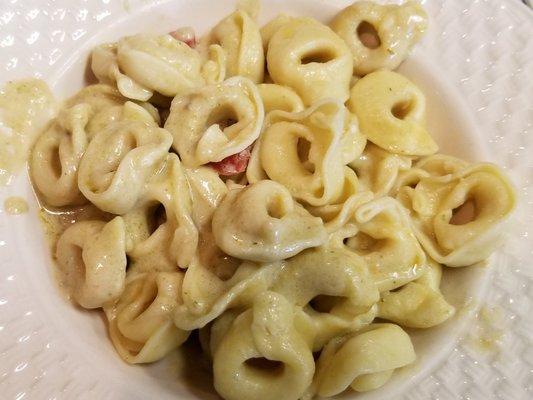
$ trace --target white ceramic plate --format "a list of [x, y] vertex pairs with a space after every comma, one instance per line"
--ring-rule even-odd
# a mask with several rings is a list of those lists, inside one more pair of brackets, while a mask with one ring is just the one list
[[[428, 96], [430, 129], [445, 152], [473, 160], [489, 160], [504, 166], [519, 189], [520, 201], [516, 225], [509, 234], [510, 241], [483, 266], [447, 271], [443, 290], [461, 311], [454, 319], [438, 329], [412, 332], [418, 356], [417, 364], [399, 374], [381, 390], [364, 395], [346, 394], [344, 398], [371, 399], [524, 399], [533, 397], [533, 269], [529, 261], [533, 255], [533, 243], [528, 236], [533, 220], [533, 171], [531, 157], [533, 150], [533, 13], [517, 0], [428, 0], [425, 5], [431, 17], [430, 32], [401, 70], [419, 84]], [[155, 365], [130, 367], [119, 359], [108, 339], [103, 318], [97, 313], [78, 310], [60, 296], [53, 280], [50, 257], [38, 219], [38, 209], [26, 175], [22, 173], [10, 187], [0, 189], [0, 201], [11, 195], [24, 196], [30, 204], [30, 213], [12, 217], [0, 211], [0, 399], [174, 399], [215, 398], [205, 367], [194, 350], [186, 348], [185, 357], [177, 353]], [[60, 98], [71, 94], [83, 85], [89, 52], [94, 44], [141, 31], [166, 32], [183, 25], [193, 25], [200, 33], [234, 8], [234, 0], [54, 0], [2, 0], [0, 6], [0, 81], [35, 75], [45, 79]], [[282, 11], [326, 20], [351, 1], [339, 0], [264, 0], [260, 19], [265, 20]]]

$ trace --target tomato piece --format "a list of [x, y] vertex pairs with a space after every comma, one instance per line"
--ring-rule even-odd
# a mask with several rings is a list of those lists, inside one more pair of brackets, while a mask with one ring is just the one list
[[243, 172], [246, 170], [251, 154], [251, 146], [236, 154], [229, 156], [222, 160], [218, 162], [213, 162], [209, 164], [215, 169], [219, 175], [226, 176], [230, 176], [238, 174]]
[[169, 33], [173, 38], [179, 41], [186, 43], [189, 47], [194, 48], [196, 47], [197, 43], [195, 33], [192, 27], [183, 27]]

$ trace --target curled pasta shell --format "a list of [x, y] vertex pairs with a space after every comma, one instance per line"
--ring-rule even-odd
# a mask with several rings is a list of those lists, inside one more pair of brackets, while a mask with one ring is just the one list
[[319, 396], [328, 397], [341, 393], [350, 386], [357, 391], [366, 391], [375, 389], [383, 385], [391, 376], [394, 370], [415, 362], [416, 356], [410, 338], [399, 326], [391, 324], [373, 324], [359, 332], [344, 337], [336, 338], [326, 345], [322, 352], [317, 364], [317, 372], [315, 376], [315, 382]]
[[176, 326], [188, 330], [201, 328], [217, 318], [227, 310], [250, 305], [258, 294], [268, 289], [277, 276], [281, 267], [279, 263], [259, 264], [248, 262], [241, 263], [236, 267], [228, 260], [211, 261], [209, 266], [204, 257], [193, 260], [186, 272], [183, 288], [183, 304], [176, 308], [173, 318]]
[[[418, 42], [427, 29], [427, 15], [421, 5], [413, 1], [409, 1], [401, 5], [382, 5], [367, 1], [358, 1], [341, 11], [334, 19], [331, 24], [331, 28], [346, 42], [353, 56], [355, 74], [364, 75], [382, 68], [393, 70], [407, 57], [412, 46]], [[370, 34], [374, 30], [376, 37], [371, 37], [372, 43], [365, 41], [364, 34]]]
[[[271, 290], [281, 294], [290, 302], [296, 306], [312, 308], [308, 311], [315, 329], [314, 350], [320, 349], [328, 341], [335, 336], [359, 329], [365, 324], [371, 323], [376, 311], [371, 308], [379, 300], [379, 294], [362, 258], [344, 249], [326, 246], [307, 250], [289, 260], [277, 279]], [[370, 311], [369, 315], [362, 315]]]
[[91, 107], [94, 114], [98, 114], [100, 112], [108, 109], [111, 107], [123, 105], [127, 100], [117, 89], [116, 87], [106, 84], [99, 83], [87, 86], [83, 88], [73, 96], [66, 100], [65, 104], [65, 108], [70, 108], [76, 105], [83, 104], [87, 104]]
[[[276, 400], [280, 399], [297, 400], [311, 383], [314, 371], [314, 359], [305, 338], [298, 332], [292, 305], [281, 296], [271, 292], [265, 292], [256, 299], [253, 308], [236, 317], [213, 351], [214, 384], [216, 389], [225, 399], [232, 400], [247, 398], [261, 400]], [[260, 362], [267, 363], [268, 367], [257, 366]]]
[[227, 77], [240, 76], [248, 78], [255, 83], [263, 82], [265, 61], [261, 37], [258, 26], [248, 13], [242, 10], [237, 10], [218, 23], [202, 42], [199, 46], [206, 46], [214, 43], [220, 45], [226, 54], [226, 65]]
[[292, 89], [280, 85], [264, 83], [257, 85], [264, 107], [265, 115], [271, 111], [278, 110], [289, 112], [300, 112], [304, 110], [304, 106], [300, 97]]
[[224, 251], [229, 255], [243, 259], [261, 262], [278, 261], [295, 255], [307, 248], [314, 247], [324, 244], [327, 239], [326, 231], [320, 218], [311, 216], [304, 208], [294, 201], [289, 191], [281, 185], [275, 182], [266, 180], [255, 183], [244, 188], [231, 190], [214, 213], [212, 225], [215, 242]]
[[107, 223], [100, 221], [86, 221], [78, 222], [66, 229], [57, 242], [56, 254], [62, 279], [67, 288], [76, 301], [84, 308], [96, 308], [101, 307], [107, 302], [116, 299], [123, 291], [126, 272], [126, 243], [124, 222], [120, 216]]
[[138, 104], [127, 100], [124, 104], [111, 106], [95, 114], [89, 121], [87, 125], [87, 134], [90, 141], [99, 132], [106, 129], [107, 126], [115, 122], [128, 121], [137, 121], [146, 123], [155, 127], [159, 127], [160, 118], [158, 110], [149, 103], [142, 103]]
[[387, 151], [396, 154], [420, 156], [434, 154], [439, 148], [427, 131], [426, 126], [426, 104], [424, 95], [417, 86], [405, 77], [395, 72], [384, 70], [380, 70], [367, 75], [358, 81], [351, 90], [350, 99], [347, 104], [349, 109], [357, 115], [362, 133], [373, 143]]
[[349, 96], [349, 87], [353, 69], [353, 63], [351, 55], [346, 45], [331, 29], [317, 21], [309, 18], [301, 19], [292, 18], [286, 23], [281, 25], [272, 36], [269, 41], [267, 55], [267, 63], [269, 74], [275, 83], [293, 88], [299, 95], [306, 106], [327, 98], [335, 98], [345, 102]]
[[384, 197], [366, 203], [357, 208], [354, 214], [354, 219], [336, 234], [343, 242], [345, 246], [364, 258], [368, 265], [369, 270], [380, 292], [394, 289], [420, 277], [424, 271], [426, 260], [425, 254], [417, 240], [405, 210], [397, 201], [389, 197]]
[[163, 160], [172, 142], [171, 135], [165, 130], [142, 122], [132, 121], [125, 121], [111, 124], [104, 130], [99, 132], [91, 141], [81, 161], [79, 170], [78, 181], [79, 187], [84, 196], [102, 210], [116, 214], [123, 214], [131, 210], [137, 201], [149, 176], [153, 174]]
[[[134, 231], [139, 238], [132, 237], [133, 247], [128, 253], [132, 264], [131, 268], [137, 271], [151, 270], [166, 271], [174, 271], [177, 265], [185, 269], [191, 261], [196, 251], [198, 240], [198, 232], [192, 218], [192, 207], [188, 183], [179, 159], [176, 154], [169, 154], [163, 168], [147, 182], [147, 186], [136, 210], [124, 215], [127, 227]], [[152, 220], [159, 205], [163, 207], [164, 217], [162, 223], [158, 226], [149, 229], [150, 224], [157, 222]], [[143, 232], [139, 232], [139, 225]]]
[[97, 47], [92, 53], [92, 69], [98, 79], [105, 83], [116, 84], [122, 95], [135, 100], [147, 101], [156, 92], [166, 96], [172, 96], [189, 89], [199, 86], [205, 83], [201, 74], [201, 58], [199, 54], [185, 43], [175, 39], [169, 35], [153, 36], [140, 34], [123, 38], [116, 44], [105, 44]]
[[446, 301], [439, 288], [442, 272], [442, 267], [430, 259], [427, 266], [427, 271], [419, 278], [396, 291], [383, 294], [381, 301], [378, 303], [379, 307], [378, 316], [383, 319], [389, 320], [404, 327], [419, 328], [429, 328], [442, 323], [447, 320], [455, 314], [455, 308]]
[[48, 205], [55, 206], [62, 206], [83, 204], [87, 201], [78, 189], [78, 169], [80, 160], [87, 146], [88, 142], [86, 127], [92, 112], [91, 106], [83, 103], [63, 111], [50, 128], [39, 137], [32, 152], [30, 160], [30, 169], [33, 182]]
[[323, 101], [300, 113], [289, 113], [278, 111], [270, 113], [260, 140], [251, 156], [248, 180], [253, 183], [259, 174], [257, 170], [259, 164], [269, 178], [284, 185], [294, 197], [315, 206], [324, 205], [339, 197], [342, 191], [344, 180], [343, 167], [344, 157], [349, 151], [343, 148], [343, 144], [350, 141], [344, 138], [352, 134], [355, 122], [341, 102], [334, 101]]
[[410, 157], [390, 153], [371, 143], [368, 143], [363, 153], [356, 159], [349, 164], [357, 174], [360, 183], [362, 187], [371, 191], [378, 197], [388, 195], [392, 190], [399, 174], [404, 171], [408, 171], [411, 167], [412, 161]]
[[210, 225], [212, 220], [213, 213], [227, 193], [228, 189], [224, 182], [220, 178], [218, 174], [211, 168], [207, 167], [200, 167], [198, 168], [185, 168], [186, 176], [189, 184], [192, 202], [192, 213], [193, 219], [198, 228], [201, 230]]
[[[401, 187], [398, 196], [412, 212], [412, 218], [418, 239], [429, 255], [438, 262], [453, 267], [467, 266], [486, 259], [503, 241], [505, 231], [504, 227], [509, 221], [516, 204], [516, 197], [514, 189], [503, 173], [495, 165], [482, 163], [463, 168], [461, 164], [454, 166], [451, 158], [440, 158], [436, 160], [424, 159], [414, 167], [426, 173], [418, 182], [410, 182], [415, 187]], [[439, 176], [437, 171], [442, 169], [446, 160], [449, 174]]]
[[256, 86], [247, 78], [233, 77], [220, 84], [206, 86], [182, 96], [178, 96], [173, 100], [169, 116], [164, 126], [175, 136], [173, 146], [177, 151], [184, 164], [191, 167], [195, 167], [211, 162], [218, 162], [249, 147], [259, 136], [264, 117], [264, 111], [262, 102]]
[[132, 364], [153, 362], [159, 360], [186, 340], [190, 332], [176, 328], [172, 322], [171, 316], [173, 310], [180, 301], [183, 272], [154, 272], [138, 274], [129, 277], [123, 294], [116, 302], [106, 305], [104, 309], [109, 323], [109, 334], [118, 353], [125, 361]]

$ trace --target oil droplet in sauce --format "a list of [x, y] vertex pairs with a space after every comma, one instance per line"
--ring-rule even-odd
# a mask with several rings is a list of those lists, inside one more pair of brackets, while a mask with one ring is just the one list
[[51, 92], [45, 82], [37, 79], [27, 79], [19, 81], [8, 82], [4, 88], [0, 89], [0, 185], [8, 185], [14, 176], [26, 162], [30, 148], [38, 135], [47, 125], [57, 112], [57, 105]]
[[9, 197], [5, 200], [4, 205], [5, 212], [11, 215], [17, 215], [25, 213], [28, 211], [28, 205], [24, 198], [18, 197]]

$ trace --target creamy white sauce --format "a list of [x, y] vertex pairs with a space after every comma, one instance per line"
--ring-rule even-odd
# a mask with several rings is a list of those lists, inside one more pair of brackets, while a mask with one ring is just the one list
[[24, 198], [13, 196], [15, 197], [9, 197], [5, 200], [4, 204], [4, 208], [7, 214], [13, 215], [17, 215], [22, 214], [27, 212], [29, 208], [27, 203]]
[[50, 90], [44, 81], [36, 79], [25, 79], [25, 80], [9, 82], [0, 91], [0, 185], [8, 185], [16, 174], [27, 161], [28, 154], [35, 139], [55, 115], [57, 111], [57, 104]]

